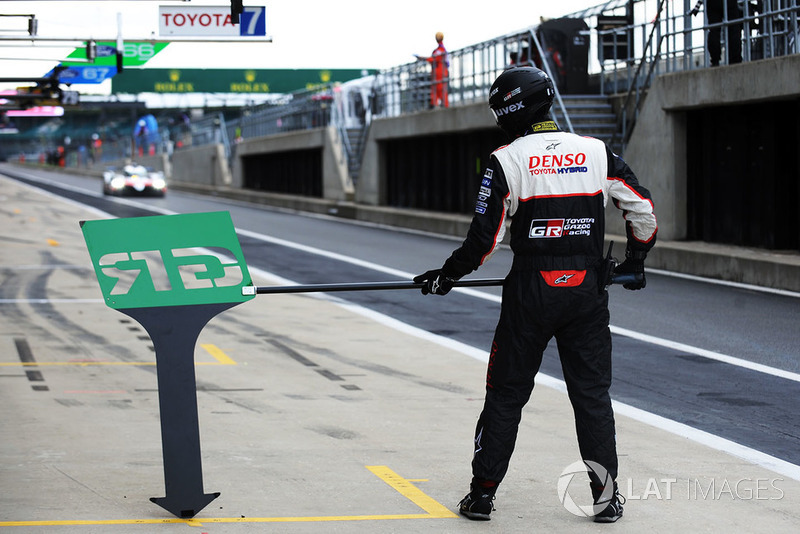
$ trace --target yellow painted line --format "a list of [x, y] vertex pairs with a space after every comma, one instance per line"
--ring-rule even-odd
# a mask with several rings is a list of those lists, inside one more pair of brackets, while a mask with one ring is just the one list
[[35, 521], [6, 521], [0, 522], [0, 527], [11, 526], [55, 526], [98, 525], [119, 525], [142, 524], [159, 524], [182, 523], [192, 526], [202, 526], [194, 520], [176, 519], [142, 519], [120, 520], [94, 520], [90, 521], [74, 520]]
[[222, 365], [237, 365], [237, 363], [216, 346], [212, 344], [203, 344], [200, 346], [204, 349], [212, 356]]
[[385, 520], [410, 519], [420, 519], [433, 518], [428, 514], [399, 514], [395, 515], [330, 516], [280, 517], [211, 518], [186, 520], [182, 519], [146, 519], [114, 520], [80, 520], [26, 521], [0, 521], [0, 527], [15, 526], [67, 526], [110, 525], [153, 524], [169, 524], [182, 523], [196, 527], [209, 524], [236, 523], [290, 523], [313, 522]]
[[53, 239], [48, 238], [47, 241], [47, 243], [51, 246], [55, 247], [60, 246], [60, 243], [57, 241]]
[[[73, 361], [45, 362], [0, 362], [0, 367], [13, 367], [66, 366], [155, 366], [157, 362], [126, 362], [112, 361], [90, 360], [75, 360]], [[200, 346], [205, 349], [217, 361], [209, 362], [196, 362], [195, 365], [237, 365], [237, 362], [228, 356], [220, 349], [212, 344], [204, 344]]]
[[140, 366], [155, 365], [155, 362], [125, 362], [103, 361], [90, 361], [73, 361], [51, 362], [42, 362], [38, 361], [34, 362], [0, 362], [0, 367], [9, 367], [18, 366], [29, 367], [52, 366], [98, 366], [102, 365], [109, 366]]
[[365, 466], [372, 472], [390, 486], [418, 506], [427, 512], [431, 517], [444, 518], [453, 518], [458, 516], [444, 506], [425, 494], [408, 480], [401, 477], [386, 466]]
[[[47, 362], [0, 362], [0, 367], [35, 367], [58, 366], [148, 366], [155, 366], [157, 362], [125, 362], [103, 361]], [[215, 361], [213, 362], [195, 362], [195, 365], [201, 366], [236, 365], [237, 362], [227, 363]]]
[[409, 479], [404, 479], [386, 466], [365, 466], [375, 475], [427, 513], [413, 514], [363, 515], [327, 516], [282, 517], [249, 517], [227, 518], [157, 519], [103, 520], [65, 520], [43, 521], [0, 521], [0, 527], [11, 526], [79, 526], [100, 525], [167, 524], [183, 523], [195, 527], [210, 524], [233, 523], [283, 523], [384, 520], [457, 518], [458, 516], [414, 486]]

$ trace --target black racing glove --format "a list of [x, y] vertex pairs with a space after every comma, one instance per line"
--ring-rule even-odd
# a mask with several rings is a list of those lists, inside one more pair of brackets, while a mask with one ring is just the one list
[[454, 284], [457, 279], [445, 276], [442, 271], [442, 269], [437, 269], [433, 270], [430, 270], [413, 278], [413, 283], [424, 283], [421, 289], [422, 294], [425, 295], [430, 294], [445, 295], [453, 288]]
[[623, 263], [615, 267], [614, 271], [614, 275], [629, 275], [632, 280], [622, 284], [624, 288], [630, 290], [638, 290], [643, 289], [646, 285], [646, 280], [644, 268], [644, 260], [646, 257], [646, 252], [638, 251], [633, 251], [629, 249], [626, 252], [626, 258]]

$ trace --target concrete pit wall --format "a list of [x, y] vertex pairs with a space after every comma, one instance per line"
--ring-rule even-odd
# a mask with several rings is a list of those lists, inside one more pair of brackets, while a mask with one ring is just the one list
[[232, 178], [231, 186], [236, 189], [242, 189], [244, 182], [242, 159], [248, 156], [317, 148], [322, 150], [322, 170], [323, 198], [335, 202], [353, 200], [354, 189], [352, 181], [349, 176], [346, 161], [343, 154], [342, 144], [337, 131], [333, 126], [322, 128], [286, 133], [244, 140], [234, 147]]
[[[659, 238], [666, 240], [686, 240], [688, 224], [687, 201], [687, 111], [703, 108], [797, 98], [800, 94], [800, 54], [727, 66], [668, 74], [656, 78], [647, 95], [625, 154], [625, 158], [643, 184], [651, 190], [655, 203], [659, 226]], [[609, 232], [621, 233], [623, 225], [610, 216]]]
[[171, 183], [207, 186], [230, 186], [232, 181], [228, 163], [225, 154], [225, 150], [223, 144], [213, 144], [181, 149], [174, 152], [172, 158], [172, 173], [170, 178]]
[[386, 205], [386, 177], [383, 169], [381, 147], [382, 143], [391, 140], [415, 136], [423, 136], [495, 128], [496, 124], [487, 104], [482, 103], [464, 106], [417, 113], [400, 117], [373, 120], [367, 138], [356, 189], [356, 203], [375, 206]]

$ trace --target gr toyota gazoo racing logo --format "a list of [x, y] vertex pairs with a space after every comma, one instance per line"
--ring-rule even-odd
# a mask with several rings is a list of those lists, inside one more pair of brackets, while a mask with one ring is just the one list
[[587, 157], [585, 153], [579, 153], [575, 154], [559, 154], [537, 155], [529, 157], [529, 171], [531, 176], [549, 174], [566, 174], [582, 172], [587, 172], [588, 168], [585, 165]]
[[563, 233], [564, 219], [533, 219], [529, 235], [530, 238], [560, 238]]
[[566, 219], [533, 219], [529, 233], [529, 238], [558, 238], [566, 236], [590, 236], [595, 222], [595, 218], [568, 218]]
[[507, 101], [516, 95], [521, 93], [521, 89], [522, 88], [518, 87], [506, 94], [502, 100]]

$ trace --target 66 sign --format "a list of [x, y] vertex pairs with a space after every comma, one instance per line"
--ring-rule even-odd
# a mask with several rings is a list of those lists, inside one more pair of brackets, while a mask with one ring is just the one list
[[[122, 49], [123, 63], [124, 67], [138, 67], [143, 65], [166, 47], [169, 43], [156, 43], [141, 41], [125, 41]], [[111, 41], [99, 41], [97, 44], [97, 56], [92, 65], [95, 66], [111, 66], [116, 67], [116, 43]], [[72, 67], [85, 65], [86, 55], [86, 46], [81, 46], [73, 50], [64, 61], [64, 65]]]
[[[160, 46], [156, 43], [142, 42], [125, 42], [123, 45], [123, 49], [122, 54], [124, 59], [131, 60], [143, 64], [156, 55], [160, 49], [166, 46], [166, 43]], [[116, 52], [116, 48], [114, 48], [114, 53]]]

